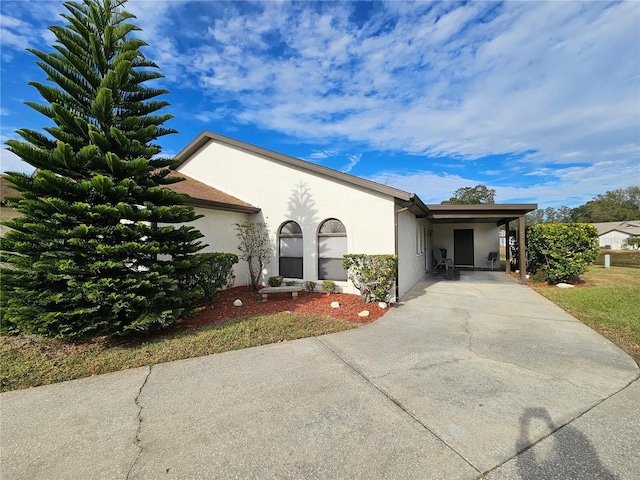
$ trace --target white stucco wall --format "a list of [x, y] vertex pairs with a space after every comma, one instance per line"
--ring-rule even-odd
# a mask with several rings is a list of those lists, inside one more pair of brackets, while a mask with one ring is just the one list
[[[210, 252], [233, 253], [239, 256], [239, 252], [237, 248], [239, 241], [236, 235], [234, 224], [249, 220], [251, 216], [247, 214], [209, 209], [208, 208], [196, 207], [195, 212], [205, 216], [189, 224], [202, 232], [206, 236], [200, 240], [209, 245], [200, 252]], [[234, 267], [235, 282], [233, 286], [249, 285], [248, 267], [245, 261], [240, 260]]]
[[490, 266], [487, 260], [489, 252], [499, 252], [499, 228], [493, 223], [455, 223], [453, 224], [438, 224], [434, 226], [433, 243], [431, 248], [447, 248], [447, 258], [453, 258], [455, 264], [454, 251], [454, 230], [461, 229], [474, 229], [474, 268], [486, 268]]
[[405, 211], [398, 214], [398, 257], [399, 261], [398, 272], [398, 290], [399, 298], [406, 294], [413, 285], [423, 277], [426, 270], [425, 260], [427, 260], [430, 250], [430, 243], [428, 235], [428, 225], [426, 221], [417, 218], [409, 212]]
[[[13, 208], [1, 205], [0, 206], [0, 221], [4, 221], [12, 219], [21, 216], [19, 212]], [[0, 225], [0, 236], [4, 236], [10, 229], [9, 227], [4, 225]]]
[[607, 245], [610, 245], [610, 249], [617, 250], [623, 249], [623, 242], [631, 236], [623, 232], [616, 231], [612, 231], [599, 236], [599, 243], [601, 248], [603, 248]]
[[[303, 280], [317, 280], [318, 272], [317, 234], [320, 225], [325, 219], [336, 218], [344, 224], [347, 232], [348, 253], [393, 254], [395, 250], [394, 211], [394, 201], [392, 197], [367, 190], [288, 165], [225, 145], [210, 142], [177, 169], [191, 177], [243, 200], [261, 209], [255, 220], [263, 220], [268, 224], [270, 233], [276, 247], [277, 230], [285, 221], [292, 220], [299, 224], [303, 233]], [[277, 248], [274, 248], [273, 256], [265, 274], [265, 278], [278, 274]], [[341, 289], [350, 293], [358, 293], [348, 282], [335, 282]]]

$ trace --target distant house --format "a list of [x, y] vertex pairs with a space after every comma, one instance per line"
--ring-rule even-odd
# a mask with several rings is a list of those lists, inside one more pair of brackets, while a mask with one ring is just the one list
[[640, 220], [636, 220], [632, 221], [611, 222], [595, 223], [592, 224], [597, 228], [600, 247], [606, 249], [620, 250], [624, 248], [624, 241], [631, 236], [640, 236]]

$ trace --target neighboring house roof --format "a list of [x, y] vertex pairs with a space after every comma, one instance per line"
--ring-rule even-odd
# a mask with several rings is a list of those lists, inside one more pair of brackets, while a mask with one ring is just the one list
[[640, 220], [634, 220], [632, 221], [627, 221], [607, 222], [595, 223], [591, 224], [597, 228], [599, 236], [615, 231], [627, 234], [633, 236], [640, 236]]
[[[187, 176], [181, 173], [171, 172], [169, 177], [182, 177], [186, 180], [165, 186], [177, 193], [190, 195], [187, 203], [193, 206], [199, 206], [221, 210], [231, 211], [245, 213], [258, 213], [260, 209], [234, 197]], [[11, 187], [5, 176], [0, 175], [0, 205], [6, 205], [5, 198], [21, 195], [18, 191]]]
[[7, 179], [4, 175], [0, 175], [0, 204], [5, 205], [6, 203], [6, 197], [15, 197], [20, 195], [20, 193], [12, 187], [10, 185]]
[[405, 208], [418, 217], [427, 218], [437, 221], [445, 221], [443, 214], [449, 214], [449, 221], [454, 218], [463, 221], [481, 221], [494, 220], [499, 223], [514, 219], [537, 208], [537, 204], [511, 204], [453, 205], [425, 205], [419, 197], [415, 194], [325, 167], [317, 164], [302, 160], [208, 131], [203, 131], [183, 149], [176, 156], [179, 162], [178, 167], [210, 142], [225, 144], [237, 149], [243, 150], [279, 163], [315, 173], [337, 181], [393, 197], [398, 205]]
[[186, 180], [165, 186], [175, 192], [189, 195], [188, 203], [194, 206], [199, 206], [223, 210], [247, 213], [258, 213], [260, 209], [252, 205], [196, 180], [182, 173], [176, 172], [171, 172], [168, 177], [182, 177]]

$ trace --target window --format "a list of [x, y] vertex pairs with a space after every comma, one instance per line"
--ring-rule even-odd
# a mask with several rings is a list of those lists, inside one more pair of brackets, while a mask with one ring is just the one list
[[416, 254], [421, 256], [424, 252], [424, 228], [420, 226], [416, 226]]
[[323, 280], [327, 279], [329, 280], [346, 281], [347, 277], [346, 272], [343, 267], [343, 255], [347, 253], [347, 239], [346, 230], [342, 222], [336, 219], [329, 219], [321, 224], [318, 235], [318, 279]]
[[303, 279], [303, 235], [300, 227], [295, 221], [288, 221], [282, 225], [279, 231], [279, 273], [282, 277]]

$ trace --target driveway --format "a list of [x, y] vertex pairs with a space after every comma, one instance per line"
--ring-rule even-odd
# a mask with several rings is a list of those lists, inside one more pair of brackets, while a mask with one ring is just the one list
[[618, 348], [551, 303], [501, 272], [464, 272], [458, 281], [422, 281], [379, 321], [356, 330], [147, 367], [1, 395], [1, 470], [3, 479], [103, 478], [108, 479], [310, 478], [471, 479], [486, 473], [492, 479], [585, 478], [634, 478], [639, 470], [640, 422], [636, 413], [640, 397], [639, 368]]

